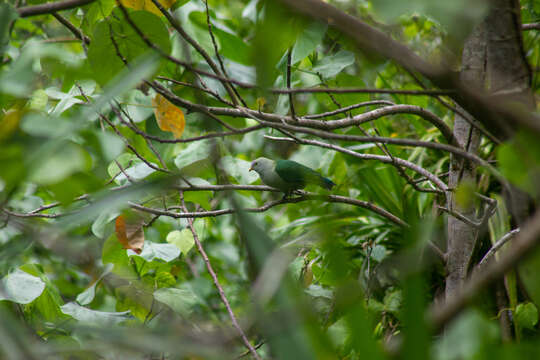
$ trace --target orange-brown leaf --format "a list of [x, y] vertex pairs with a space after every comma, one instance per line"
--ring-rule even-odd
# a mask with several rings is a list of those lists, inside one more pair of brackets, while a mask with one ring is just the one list
[[157, 122], [161, 130], [171, 132], [174, 134], [175, 138], [180, 138], [184, 130], [185, 126], [185, 119], [182, 110], [170, 102], [160, 94], [156, 94], [156, 96], [152, 100], [152, 104], [154, 107], [154, 111]]
[[130, 249], [134, 251], [139, 255], [142, 251], [144, 243], [144, 234], [142, 226], [143, 222], [142, 219], [138, 218], [128, 217], [124, 215], [120, 215], [116, 218], [115, 225], [115, 230], [118, 240], [122, 245], [124, 249]]
[[[159, 9], [155, 6], [152, 0], [120, 0], [121, 4], [126, 7], [131, 8], [135, 10], [143, 10], [151, 12], [159, 16], [163, 15]], [[175, 2], [175, 0], [158, 0], [161, 5], [166, 9], [169, 9]]]

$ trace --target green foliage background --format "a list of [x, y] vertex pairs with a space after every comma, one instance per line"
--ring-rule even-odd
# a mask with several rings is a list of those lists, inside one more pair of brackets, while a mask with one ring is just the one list
[[[392, 164], [360, 159], [319, 147], [272, 141], [263, 135], [283, 136], [279, 131], [266, 128], [244, 134], [173, 143], [173, 135], [158, 128], [151, 104], [155, 92], [142, 82], [160, 76], [205, 87], [227, 99], [227, 91], [218, 80], [198, 75], [162, 57], [137, 34], [113, 0], [98, 0], [84, 7], [60, 12], [90, 39], [89, 45], [70, 39], [74, 36], [50, 14], [19, 19], [12, 1], [0, 5], [0, 271], [0, 352], [4, 358], [209, 359], [237, 358], [246, 350], [195, 243], [188, 219], [148, 214], [144, 220], [145, 247], [140, 254], [121, 248], [113, 222], [131, 203], [182, 213], [180, 193], [174, 186], [220, 184], [259, 184], [258, 177], [248, 170], [250, 161], [260, 156], [293, 159], [318, 170], [337, 184], [331, 194], [372, 202], [411, 225], [405, 228], [365, 208], [320, 200], [283, 204], [261, 212], [196, 218], [193, 225], [232, 309], [250, 341], [263, 359], [383, 359], [397, 356], [404, 359], [506, 359], [539, 357], [538, 312], [540, 293], [537, 283], [538, 258], [522, 265], [529, 297], [518, 295], [516, 279], [508, 280], [516, 341], [501, 343], [493, 290], [483, 291], [473, 305], [453, 321], [442, 335], [435, 336], [424, 322], [425, 309], [444, 292], [444, 266], [426, 243], [444, 248], [445, 214], [436, 210], [440, 195], [415, 190]], [[267, 88], [286, 88], [287, 54], [291, 50], [292, 87], [347, 87], [421, 90], [414, 78], [395, 63], [358, 51], [354, 44], [333, 28], [292, 14], [273, 1], [208, 1], [208, 19], [229, 78], [261, 87], [236, 89], [249, 108], [283, 116], [290, 112], [289, 95], [270, 93]], [[460, 1], [442, 10], [443, 2], [416, 1], [409, 7], [398, 1], [358, 1], [334, 3], [377, 27], [386, 21], [385, 30], [429, 60], [438, 61], [446, 49], [460, 43], [483, 12], [468, 11]], [[538, 142], [531, 134], [522, 133], [500, 147], [483, 139], [478, 156], [497, 161], [498, 171], [537, 198]], [[294, 95], [296, 114], [318, 114], [373, 99], [424, 107], [451, 126], [454, 115], [432, 96], [360, 93], [343, 94], [309, 93]], [[212, 72], [202, 56], [185, 42], [164, 17], [149, 12], [128, 10], [132, 20], [161, 51], [202, 70]], [[415, 115], [400, 113], [360, 126], [337, 130], [337, 134], [381, 136], [447, 143], [435, 126]], [[182, 194], [189, 212], [259, 207], [282, 196], [268, 191], [186, 191]], [[203, 1], [178, 1], [171, 10], [187, 33], [217, 62]], [[388, 145], [390, 153], [442, 176], [448, 171], [449, 155], [439, 150]], [[184, 109], [186, 123], [183, 140], [227, 129], [203, 113]], [[182, 84], [158, 80], [181, 99], [206, 106], [225, 106], [215, 96]], [[480, 244], [479, 257], [512, 227], [506, 210], [500, 206]], [[476, 191], [500, 201], [501, 187], [485, 170], [485, 180], [474, 189], [460, 188], [466, 200]], [[523, 33], [527, 60], [538, 69], [540, 49], [537, 30]], [[375, 143], [338, 143], [358, 153], [385, 155]], [[538, 1], [522, 1], [523, 23], [540, 19]], [[236, 129], [257, 125], [253, 118], [220, 116], [221, 121]], [[331, 117], [337, 119], [376, 109], [376, 104]], [[132, 130], [134, 126], [148, 134], [170, 142], [147, 140]], [[536, 72], [532, 89], [538, 94], [538, 77]], [[422, 189], [435, 189], [431, 183], [420, 182]], [[391, 352], [398, 341], [399, 356]], [[406, 169], [409, 177], [421, 177]]]

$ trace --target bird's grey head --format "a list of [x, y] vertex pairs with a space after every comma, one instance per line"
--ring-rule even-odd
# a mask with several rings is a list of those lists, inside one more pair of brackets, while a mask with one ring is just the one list
[[261, 157], [251, 162], [250, 171], [253, 170], [260, 174], [262, 172], [266, 169], [268, 169], [272, 167], [273, 161], [269, 159], [264, 157]]

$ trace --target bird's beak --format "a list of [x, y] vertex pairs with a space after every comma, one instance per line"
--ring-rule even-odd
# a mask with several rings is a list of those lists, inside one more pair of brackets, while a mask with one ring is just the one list
[[251, 166], [250, 165], [249, 171], [253, 171], [253, 167]]

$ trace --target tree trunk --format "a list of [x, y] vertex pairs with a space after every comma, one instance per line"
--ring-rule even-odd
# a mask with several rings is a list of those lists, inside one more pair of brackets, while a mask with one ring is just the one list
[[[534, 109], [534, 97], [531, 89], [532, 73], [525, 56], [521, 32], [521, 22], [519, 0], [491, 0], [492, 8], [487, 18], [486, 25], [488, 48], [487, 70], [490, 87], [489, 91], [496, 96], [500, 96], [501, 102], [520, 102], [530, 110]], [[529, 196], [513, 186], [505, 192], [505, 201], [515, 223], [520, 226], [529, 215]]]
[[[447, 243], [447, 259], [446, 298], [451, 298], [458, 292], [467, 276], [467, 271], [475, 244], [476, 234], [476, 229], [454, 217], [449, 215], [447, 227], [448, 238]], [[485, 38], [485, 24], [481, 23], [475, 28], [465, 43], [462, 58], [461, 80], [472, 84], [482, 89], [485, 80], [487, 49]], [[479, 143], [479, 136], [477, 131], [473, 129], [465, 119], [456, 114], [453, 133], [460, 146], [472, 153], [476, 153]], [[475, 175], [475, 165], [451, 155], [450, 164], [449, 185], [451, 189], [456, 189], [459, 184], [466, 181], [476, 184]], [[475, 218], [475, 210], [473, 205], [457, 204], [455, 193], [451, 193], [448, 208], [471, 218]]]
[[[480, 88], [484, 88], [488, 84], [488, 91], [495, 95], [499, 95], [501, 101], [520, 102], [530, 109], [534, 106], [534, 98], [530, 87], [531, 81], [531, 71], [525, 57], [521, 34], [520, 6], [518, 0], [492, 0], [490, 10], [484, 22], [477, 26], [466, 42], [463, 51], [461, 77], [464, 82], [474, 83]], [[453, 297], [464, 283], [475, 244], [476, 230], [472, 227], [449, 215], [448, 222], [446, 299]], [[519, 224], [525, 220], [529, 213], [527, 195], [514, 188], [507, 190], [507, 206], [513, 216], [515, 222]], [[451, 156], [449, 186], [454, 189], [463, 181], [475, 181], [475, 169], [473, 165]], [[476, 151], [479, 140], [477, 132], [471, 129], [464, 119], [456, 114], [454, 126], [454, 134], [460, 145], [472, 152]], [[475, 216], [474, 207], [464, 208], [456, 203], [455, 195], [451, 194], [448, 208], [457, 211], [470, 218]]]

